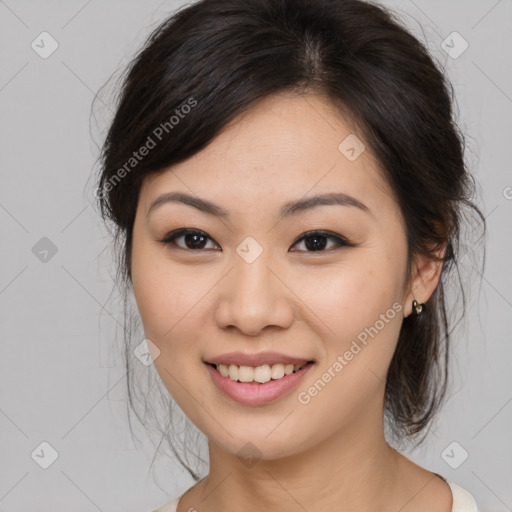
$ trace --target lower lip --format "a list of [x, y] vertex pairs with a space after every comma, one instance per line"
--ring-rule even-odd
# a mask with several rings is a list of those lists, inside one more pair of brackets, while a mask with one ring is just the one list
[[285, 376], [279, 379], [271, 380], [265, 384], [255, 383], [240, 383], [222, 375], [214, 368], [210, 365], [205, 363], [208, 371], [214, 383], [218, 388], [222, 392], [233, 400], [240, 403], [251, 405], [261, 405], [270, 403], [278, 399], [295, 387], [312, 367], [315, 364], [308, 364], [296, 372]]

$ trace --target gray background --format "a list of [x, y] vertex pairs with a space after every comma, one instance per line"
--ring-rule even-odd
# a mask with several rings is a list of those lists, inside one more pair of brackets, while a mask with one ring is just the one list
[[[2, 238], [0, 258], [1, 355], [0, 360], [0, 511], [148, 511], [187, 489], [193, 480], [170, 459], [157, 459], [157, 483], [147, 473], [154, 451], [141, 430], [137, 448], [131, 438], [126, 418], [125, 377], [117, 354], [116, 327], [121, 318], [119, 305], [111, 298], [113, 269], [108, 250], [109, 238], [91, 204], [93, 181], [90, 177], [98, 153], [95, 141], [100, 142], [111, 104], [107, 92], [99, 91], [105, 117], [89, 125], [91, 101], [113, 72], [125, 66], [150, 30], [181, 2], [141, 1], [0, 1], [0, 53], [1, 162], [0, 217]], [[479, 295], [477, 289], [471, 303], [467, 326], [457, 334], [451, 396], [425, 446], [408, 454], [420, 464], [464, 486], [474, 494], [483, 512], [512, 511], [512, 392], [511, 343], [512, 290], [511, 256], [512, 186], [511, 159], [512, 69], [510, 55], [512, 39], [512, 0], [453, 1], [399, 0], [388, 2], [445, 66], [456, 88], [462, 129], [468, 134], [468, 160], [481, 186], [480, 202], [489, 223], [487, 262]], [[449, 57], [440, 44], [455, 30], [470, 44], [459, 58]], [[60, 46], [45, 60], [30, 45], [42, 31], [48, 31]], [[59, 453], [55, 462], [45, 470], [37, 462], [50, 454], [39, 446], [45, 440]], [[470, 457], [455, 470], [446, 461], [446, 449], [453, 442], [459, 443], [449, 453], [453, 462], [466, 450]], [[41, 251], [50, 248], [45, 263]]]

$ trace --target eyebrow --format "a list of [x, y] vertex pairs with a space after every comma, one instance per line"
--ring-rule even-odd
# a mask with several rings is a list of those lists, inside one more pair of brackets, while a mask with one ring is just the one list
[[[368, 207], [356, 198], [344, 193], [327, 193], [299, 200], [287, 202], [281, 207], [279, 215], [279, 220], [304, 212], [318, 206], [334, 205], [349, 206], [355, 207], [367, 213], [372, 213]], [[230, 216], [228, 211], [212, 202], [198, 197], [189, 195], [181, 192], [171, 192], [158, 196], [152, 203], [148, 210], [147, 215], [160, 206], [167, 203], [182, 203], [193, 207], [207, 214], [220, 218], [224, 218], [228, 219]]]

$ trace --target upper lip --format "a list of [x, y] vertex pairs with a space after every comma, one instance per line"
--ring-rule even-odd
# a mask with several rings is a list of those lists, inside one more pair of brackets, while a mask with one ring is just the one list
[[313, 360], [311, 359], [287, 355], [275, 352], [263, 352], [255, 354], [247, 354], [240, 352], [232, 352], [211, 357], [203, 361], [206, 363], [218, 365], [219, 364], [227, 365], [250, 366], [256, 367], [268, 364], [269, 366], [280, 363], [285, 364], [302, 364]]

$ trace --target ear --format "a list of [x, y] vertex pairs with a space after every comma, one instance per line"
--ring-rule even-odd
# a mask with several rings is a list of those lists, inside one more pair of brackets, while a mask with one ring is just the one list
[[[426, 303], [434, 291], [440, 279], [443, 265], [443, 260], [438, 260], [426, 255], [417, 255], [413, 257], [412, 266], [412, 272], [411, 281], [407, 290], [404, 305], [404, 316], [408, 316], [413, 312], [412, 303], [416, 299], [419, 304]], [[445, 251], [445, 247], [435, 253], [435, 257], [443, 258]]]

